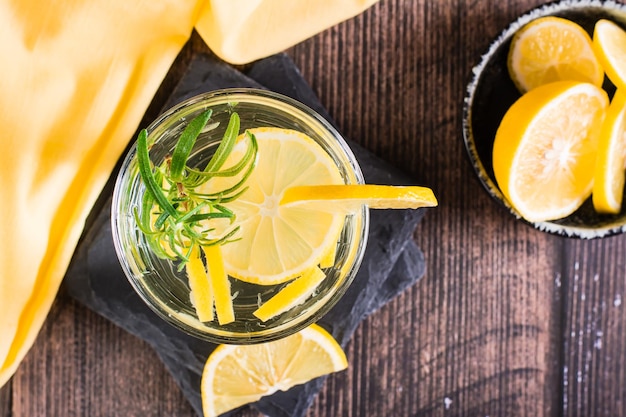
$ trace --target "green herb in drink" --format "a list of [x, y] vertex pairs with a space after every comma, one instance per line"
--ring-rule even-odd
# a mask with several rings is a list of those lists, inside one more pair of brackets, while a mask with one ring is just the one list
[[[149, 156], [148, 134], [145, 129], [140, 132], [137, 141], [137, 156], [140, 175], [146, 187], [140, 212], [135, 208], [134, 215], [139, 228], [144, 233], [151, 248], [158, 257], [181, 261], [179, 268], [184, 266], [193, 250], [198, 247], [206, 247], [231, 241], [239, 229], [238, 225], [219, 236], [215, 236], [215, 228], [210, 226], [213, 219], [228, 219], [232, 225], [235, 220], [235, 214], [223, 205], [234, 200], [246, 190], [245, 182], [256, 165], [258, 146], [255, 136], [247, 131], [244, 138], [248, 146], [241, 159], [228, 168], [222, 168], [235, 146], [240, 128], [240, 121], [237, 113], [233, 111], [223, 137], [215, 153], [203, 169], [195, 168], [189, 165], [189, 160], [198, 136], [202, 133], [211, 117], [211, 110], [206, 110], [190, 122], [183, 131], [170, 158], [166, 157], [158, 167], [153, 166]], [[237, 181], [232, 185], [222, 190], [208, 194], [199, 192], [198, 188], [214, 177], [237, 177]]]

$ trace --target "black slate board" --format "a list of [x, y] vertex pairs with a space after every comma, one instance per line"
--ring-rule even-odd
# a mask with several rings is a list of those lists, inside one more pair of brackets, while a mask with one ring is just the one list
[[[202, 368], [214, 345], [185, 334], [162, 320], [143, 303], [127, 281], [117, 260], [112, 240], [110, 218], [111, 197], [105, 195], [93, 213], [64, 279], [63, 290], [80, 302], [151, 345], [158, 354], [198, 414], [202, 415], [199, 387]], [[339, 303], [318, 322], [326, 328], [344, 348], [360, 321], [421, 278], [424, 273], [424, 256], [412, 239], [412, 235], [425, 210], [376, 210], [371, 212], [369, 241], [362, 265], [353, 283]], [[195, 58], [165, 107], [169, 107], [189, 97], [211, 90], [230, 87], [253, 87], [270, 89], [299, 100], [330, 120], [328, 115], [292, 61], [283, 53], [256, 62], [243, 73], [211, 56], [200, 56]], [[277, 417], [303, 416], [324, 382], [323, 377], [285, 392], [280, 391], [252, 405], [264, 414]], [[367, 183], [383, 184], [409, 184], [415, 182], [353, 142], [347, 140], [360, 163]]]

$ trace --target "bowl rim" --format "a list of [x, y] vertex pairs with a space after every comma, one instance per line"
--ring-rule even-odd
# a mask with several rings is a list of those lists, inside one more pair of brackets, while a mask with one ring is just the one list
[[486, 171], [477, 149], [472, 124], [473, 105], [481, 78], [485, 69], [496, 52], [513, 37], [516, 32], [529, 22], [537, 18], [552, 15], [561, 12], [589, 9], [602, 9], [626, 14], [626, 4], [618, 3], [611, 0], [607, 1], [593, 0], [584, 1], [576, 0], [561, 0], [538, 6], [522, 14], [509, 24], [490, 44], [486, 51], [482, 54], [478, 63], [471, 70], [471, 79], [467, 85], [464, 97], [462, 115], [462, 129], [464, 146], [471, 164], [481, 184], [488, 194], [518, 220], [543, 232], [564, 237], [584, 239], [593, 239], [612, 236], [626, 232], [626, 217], [619, 223], [612, 223], [602, 227], [586, 227], [562, 224], [552, 221], [531, 222], [523, 218], [506, 199], [495, 182]]

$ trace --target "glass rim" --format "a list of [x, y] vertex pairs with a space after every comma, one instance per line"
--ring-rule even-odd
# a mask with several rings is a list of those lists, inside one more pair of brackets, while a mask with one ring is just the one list
[[[344, 264], [350, 267], [347, 272], [340, 272], [340, 277], [322, 298], [313, 304], [312, 312], [300, 315], [294, 319], [265, 330], [248, 333], [241, 333], [204, 326], [196, 318], [169, 306], [152, 293], [137, 275], [129, 263], [128, 254], [123, 242], [118, 210], [125, 192], [136, 176], [131, 173], [133, 163], [136, 159], [136, 143], [133, 143], [124, 158], [118, 175], [115, 182], [111, 211], [111, 221], [113, 238], [116, 254], [126, 277], [135, 291], [146, 305], [160, 317], [175, 327], [191, 335], [214, 343], [247, 344], [271, 341], [290, 335], [318, 320], [336, 304], [354, 280], [363, 258], [368, 238], [369, 224], [369, 210], [365, 205], [355, 217], [356, 223], [354, 235], [358, 241], [350, 244], [348, 259]], [[266, 90], [247, 88], [233, 88], [212, 91], [193, 96], [175, 105], [156, 118], [147, 128], [149, 138], [170, 120], [180, 118], [192, 113], [200, 106], [208, 107], [225, 104], [237, 101], [255, 104], [269, 108], [278, 108], [285, 111], [309, 128], [313, 128], [324, 142], [336, 141], [346, 163], [340, 162], [343, 167], [351, 176], [350, 183], [365, 183], [364, 178], [356, 157], [343, 137], [328, 121], [311, 108], [289, 97]]]

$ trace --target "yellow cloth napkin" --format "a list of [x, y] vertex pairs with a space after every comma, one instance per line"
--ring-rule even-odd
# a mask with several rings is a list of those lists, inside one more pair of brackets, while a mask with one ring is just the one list
[[3, 206], [0, 216], [0, 386], [7, 382], [33, 343], [49, 311], [83, 228], [86, 217], [166, 73], [195, 26], [211, 48], [220, 56], [233, 63], [244, 63], [275, 53], [369, 7], [377, 0], [63, 0], [56, 1], [22, 0], [0, 0], [0, 55], [4, 57], [0, 70], [0, 115], [2, 158], [0, 165], [0, 200]]
[[313, 35], [321, 30], [354, 16], [373, 4], [378, 0], [214, 0], [207, 2], [207, 7], [196, 24], [196, 29], [214, 53], [223, 59], [235, 64], [243, 64], [281, 51]]

